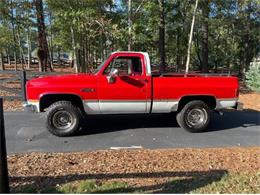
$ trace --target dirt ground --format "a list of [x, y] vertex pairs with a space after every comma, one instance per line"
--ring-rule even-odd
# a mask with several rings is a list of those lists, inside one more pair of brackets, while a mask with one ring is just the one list
[[177, 178], [181, 180], [189, 179], [186, 181], [191, 182], [210, 179], [219, 179], [226, 174], [233, 173], [253, 174], [260, 171], [260, 147], [248, 147], [244, 148], [238, 147], [230, 147], [232, 148], [182, 149], [144, 150], [123, 150], [115, 151], [109, 150], [103, 151], [72, 153], [35, 153], [14, 155], [8, 156], [10, 179], [12, 190], [26, 186], [30, 186], [39, 189], [43, 187], [60, 185], [68, 182], [86, 179], [94, 179], [98, 182], [107, 181], [115, 181], [126, 182], [134, 188], [150, 192], [154, 192], [166, 188], [170, 181]]
[[244, 109], [247, 109], [253, 111], [260, 111], [260, 93], [254, 92], [250, 92], [245, 94], [240, 94], [239, 98], [240, 100], [244, 105]]

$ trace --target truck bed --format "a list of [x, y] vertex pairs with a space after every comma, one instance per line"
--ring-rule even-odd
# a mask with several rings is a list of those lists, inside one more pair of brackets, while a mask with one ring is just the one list
[[152, 72], [152, 76], [155, 77], [227, 77], [234, 76], [229, 73], [187, 73], [189, 74], [174, 72], [170, 72], [160, 73], [156, 71], [157, 72]]

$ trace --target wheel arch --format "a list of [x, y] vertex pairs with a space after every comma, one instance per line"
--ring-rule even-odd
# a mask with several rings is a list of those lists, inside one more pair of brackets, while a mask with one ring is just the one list
[[195, 100], [200, 100], [204, 102], [208, 105], [210, 109], [215, 109], [217, 104], [216, 97], [213, 95], [188, 95], [190, 96], [185, 96], [181, 97], [178, 103], [178, 106], [177, 111], [179, 111], [189, 102]]
[[74, 105], [78, 107], [84, 112], [84, 107], [83, 102], [80, 96], [76, 95], [77, 94], [65, 93], [48, 93], [46, 94], [42, 94], [40, 98], [39, 105], [39, 110], [40, 112], [44, 112], [46, 108], [47, 108], [52, 104], [58, 101], [69, 101]]

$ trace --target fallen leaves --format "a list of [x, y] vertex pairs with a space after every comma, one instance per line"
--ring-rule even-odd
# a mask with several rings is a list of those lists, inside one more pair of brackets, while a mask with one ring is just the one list
[[83, 179], [110, 180], [114, 180], [126, 182], [134, 186], [155, 185], [164, 183], [175, 177], [193, 177], [193, 175], [216, 174], [216, 171], [226, 171], [232, 173], [254, 173], [260, 170], [260, 147], [250, 147], [246, 148], [234, 147], [232, 148], [218, 148], [196, 149], [179, 149], [157, 150], [110, 150], [89, 152], [67, 153], [35, 153], [14, 155], [8, 156], [9, 169], [12, 186], [23, 185], [28, 182], [39, 187], [49, 185], [53, 186], [70, 181], [74, 181]]

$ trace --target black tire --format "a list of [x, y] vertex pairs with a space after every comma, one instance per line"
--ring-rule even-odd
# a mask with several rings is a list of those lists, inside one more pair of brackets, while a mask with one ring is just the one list
[[178, 114], [177, 113], [176, 119], [180, 127], [181, 127], [191, 132], [201, 132], [207, 130], [208, 127], [210, 122], [210, 110], [208, 106], [205, 102], [199, 100], [195, 100], [187, 103]]
[[82, 120], [82, 113], [80, 109], [72, 104], [71, 102], [67, 101], [59, 101], [54, 103], [47, 109], [46, 116], [46, 126], [50, 133], [52, 133], [52, 134], [60, 137], [69, 136], [73, 135], [77, 133], [80, 127]]

